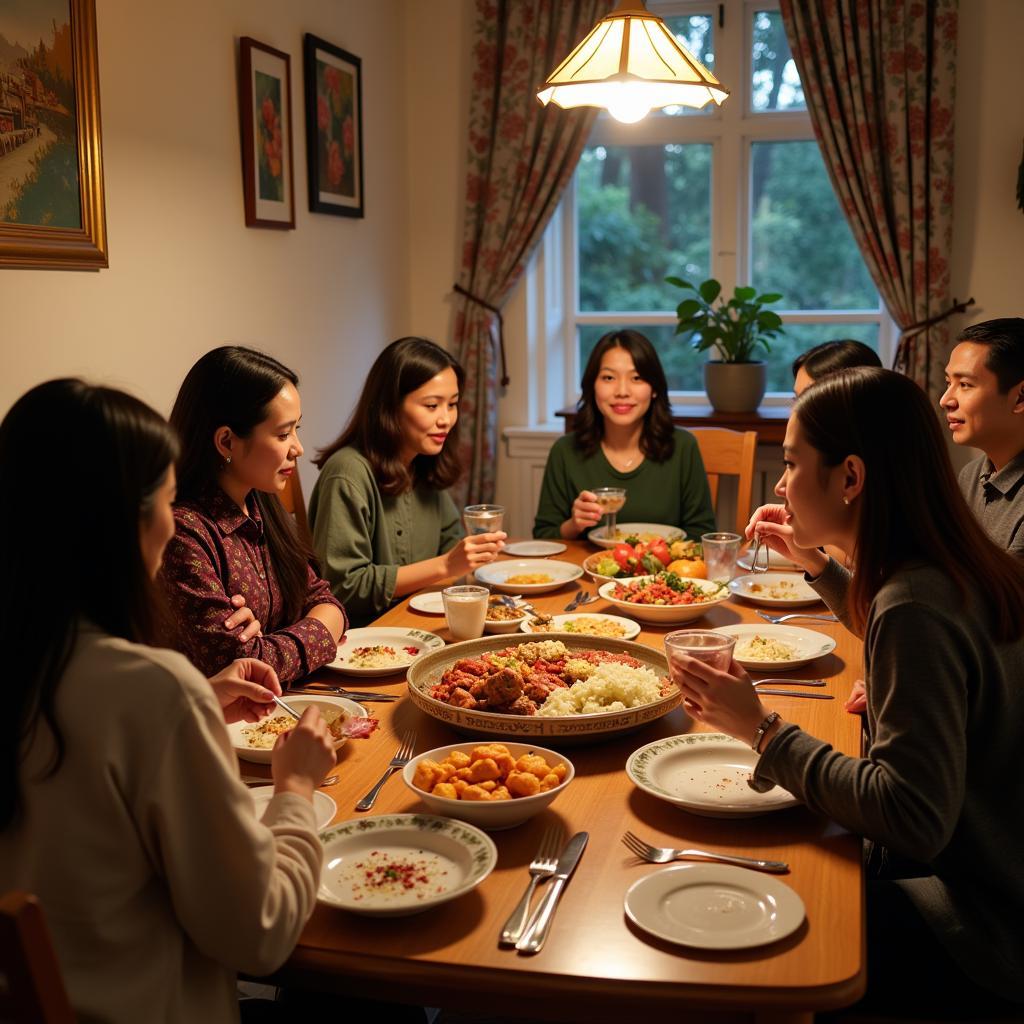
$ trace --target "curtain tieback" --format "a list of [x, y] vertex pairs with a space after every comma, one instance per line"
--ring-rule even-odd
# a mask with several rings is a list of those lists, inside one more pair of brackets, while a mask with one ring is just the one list
[[893, 369], [898, 370], [904, 366], [909, 365], [909, 357], [915, 337], [932, 326], [943, 321], [953, 315], [965, 312], [969, 306], [975, 305], [973, 297], [963, 302], [959, 302], [954, 298], [952, 306], [945, 311], [927, 319], [913, 324], [901, 331], [901, 335], [893, 361]]
[[511, 382], [508, 374], [503, 332], [503, 315], [499, 308], [475, 295], [457, 283], [453, 284], [453, 290], [492, 313], [496, 317], [498, 325], [498, 339], [502, 374], [500, 383], [503, 388], [507, 388]]

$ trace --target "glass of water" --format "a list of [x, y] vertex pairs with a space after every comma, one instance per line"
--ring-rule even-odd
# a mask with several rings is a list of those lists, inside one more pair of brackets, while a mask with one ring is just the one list
[[497, 532], [502, 530], [505, 511], [503, 506], [492, 504], [467, 505], [463, 511], [463, 521], [468, 536]]
[[735, 574], [736, 561], [742, 537], [738, 534], [722, 532], [702, 534], [701, 541], [708, 579], [721, 584], [727, 584]]
[[692, 657], [723, 671], [727, 671], [731, 661], [736, 640], [734, 636], [707, 630], [680, 630], [665, 635], [664, 642], [671, 678], [677, 683], [682, 670], [677, 661], [679, 654]]

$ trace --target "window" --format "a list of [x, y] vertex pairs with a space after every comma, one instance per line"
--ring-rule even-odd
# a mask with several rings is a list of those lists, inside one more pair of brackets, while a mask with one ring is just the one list
[[835, 196], [814, 137], [801, 86], [775, 0], [728, 0], [724, 3], [651, 2], [684, 44], [710, 67], [733, 93], [720, 109], [665, 108], [635, 125], [622, 125], [601, 113], [582, 157], [564, 208], [566, 312], [562, 335], [574, 354], [569, 374], [575, 382], [598, 337], [614, 327], [636, 327], [657, 345], [673, 391], [701, 391], [703, 358], [674, 337], [675, 308], [684, 296], [663, 280], [669, 273], [698, 282], [713, 275], [730, 294], [733, 286], [751, 284], [760, 291], [780, 292], [784, 299], [773, 306], [783, 317], [786, 332], [769, 354], [768, 391], [791, 392], [791, 359], [815, 343], [836, 338], [857, 338], [889, 357], [891, 326]]

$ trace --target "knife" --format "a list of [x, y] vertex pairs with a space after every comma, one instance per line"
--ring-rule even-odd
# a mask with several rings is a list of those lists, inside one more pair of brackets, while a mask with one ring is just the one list
[[558, 861], [555, 873], [545, 895], [530, 919], [521, 938], [516, 944], [516, 950], [526, 953], [536, 953], [540, 951], [545, 941], [555, 909], [568, 880], [581, 858], [589, 838], [588, 832], [579, 832], [568, 841]]
[[798, 691], [782, 689], [776, 689], [764, 687], [756, 690], [759, 695], [778, 695], [811, 699], [828, 700], [834, 699], [833, 695], [820, 693]]

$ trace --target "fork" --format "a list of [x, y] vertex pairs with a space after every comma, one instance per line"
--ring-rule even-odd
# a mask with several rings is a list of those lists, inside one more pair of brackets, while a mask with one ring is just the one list
[[557, 866], [558, 853], [561, 845], [561, 829], [557, 826], [550, 826], [544, 833], [536, 855], [529, 866], [530, 880], [523, 896], [507, 920], [500, 935], [499, 944], [515, 945], [521, 938], [529, 917], [531, 900], [539, 882], [552, 876]]
[[771, 615], [758, 609], [757, 614], [768, 622], [774, 624], [781, 624], [796, 619], [807, 619], [831, 622], [838, 622], [836, 615], [823, 615], [792, 613], [781, 615]]
[[785, 873], [789, 871], [789, 866], [786, 862], [750, 858], [695, 849], [680, 849], [651, 846], [628, 830], [622, 837], [622, 841], [637, 857], [650, 863], [664, 863], [678, 859], [687, 859], [708, 860], [773, 873]]
[[356, 811], [365, 811], [372, 808], [382, 788], [391, 775], [403, 768], [411, 761], [416, 743], [416, 733], [410, 730], [405, 732], [400, 745], [394, 756], [390, 761], [386, 770], [380, 779], [366, 795], [355, 806]]
[[766, 685], [809, 686], [807, 687], [824, 687], [827, 683], [822, 679], [806, 679], [770, 678], [765, 678], [752, 683], [755, 687]]
[[400, 700], [400, 695], [389, 694], [381, 692], [368, 692], [348, 690], [339, 686], [324, 685], [318, 688], [306, 687], [289, 689], [288, 695], [299, 694], [313, 696], [317, 695], [330, 694], [359, 702], [392, 702]]
[[582, 590], [580, 590], [565, 608], [566, 613], [571, 612], [582, 606], [593, 602], [597, 600], [596, 595], [591, 595]]

